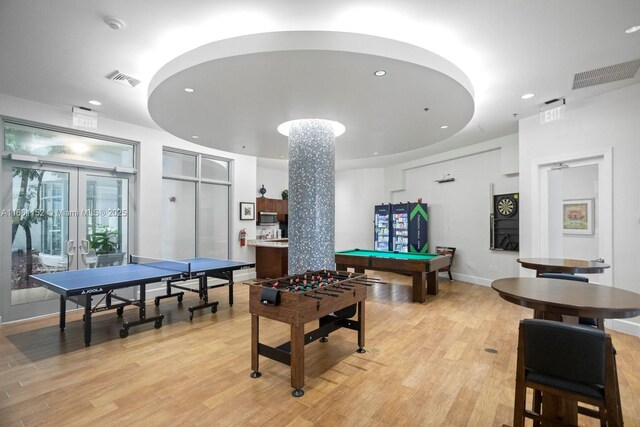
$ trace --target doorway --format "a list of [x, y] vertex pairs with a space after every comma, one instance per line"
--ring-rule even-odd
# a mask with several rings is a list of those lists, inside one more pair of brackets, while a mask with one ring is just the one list
[[3, 265], [11, 266], [0, 275], [1, 282], [0, 297], [3, 303], [3, 320], [17, 320], [55, 312], [59, 310], [58, 295], [29, 282], [28, 275], [91, 268], [97, 268], [125, 263], [128, 255], [131, 232], [129, 219], [132, 196], [132, 175], [128, 174], [49, 164], [4, 160], [2, 167], [2, 182], [12, 183], [4, 186], [3, 211], [11, 217], [10, 230], [11, 241], [10, 260], [3, 260]]
[[612, 149], [586, 153], [534, 162], [532, 181], [532, 231], [532, 257], [584, 259], [590, 260], [601, 259], [612, 266], [602, 274], [589, 276], [589, 281], [611, 286], [613, 282], [613, 207], [612, 188], [613, 184], [612, 157]]

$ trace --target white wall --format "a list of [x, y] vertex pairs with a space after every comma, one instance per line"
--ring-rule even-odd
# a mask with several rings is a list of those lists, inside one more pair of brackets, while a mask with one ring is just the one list
[[[391, 202], [415, 201], [419, 198], [428, 205], [429, 223], [429, 250], [440, 245], [457, 247], [452, 272], [456, 279], [488, 286], [493, 279], [518, 275], [517, 252], [497, 251], [490, 250], [490, 212], [491, 208], [490, 183], [494, 183], [494, 194], [518, 192], [518, 177], [513, 173], [517, 171], [517, 136], [515, 134], [445, 153], [420, 159], [386, 169], [386, 179], [385, 190]], [[434, 182], [447, 174], [455, 178], [455, 182], [441, 183]]]
[[[247, 247], [241, 248], [238, 241], [238, 233], [241, 228], [247, 228], [248, 238], [255, 238], [255, 221], [239, 221], [239, 201], [255, 201], [256, 167], [256, 157], [241, 155], [208, 148], [182, 140], [161, 130], [152, 129], [107, 119], [99, 116], [97, 129], [78, 129], [95, 133], [139, 142], [139, 150], [135, 208], [138, 212], [136, 227], [136, 246], [132, 247], [130, 252], [150, 257], [162, 257], [162, 251], [162, 151], [164, 146], [223, 157], [233, 160], [233, 166], [230, 226], [231, 258], [237, 260], [254, 261], [254, 251]], [[42, 104], [22, 99], [0, 94], [0, 115], [73, 129], [71, 113], [70, 108]], [[242, 273], [250, 275], [253, 270], [243, 270]]]
[[255, 197], [260, 197], [261, 195], [258, 191], [263, 184], [267, 191], [265, 197], [273, 199], [280, 199], [282, 198], [281, 194], [283, 190], [288, 189], [288, 169], [286, 168], [287, 164], [283, 163], [283, 169], [274, 169], [258, 165], [256, 173], [256, 193]]
[[357, 248], [366, 249], [373, 249], [374, 231], [373, 221], [374, 217], [374, 205], [390, 201], [384, 195], [384, 169], [357, 169], [336, 171], [335, 207], [336, 217], [335, 227], [336, 231], [335, 245], [337, 251]]
[[[564, 119], [541, 125], [537, 116], [522, 119], [519, 123], [520, 155], [520, 190], [522, 203], [521, 230], [521, 253], [523, 257], [532, 255], [534, 229], [532, 229], [532, 207], [529, 202], [533, 196], [532, 168], [535, 162], [545, 158], [566, 156], [571, 159], [576, 153], [613, 148], [613, 259], [609, 260], [612, 266], [612, 283], [616, 287], [640, 293], [640, 247], [640, 191], [637, 186], [640, 181], [640, 170], [638, 166], [640, 159], [640, 83], [598, 96], [574, 102], [569, 98], [566, 107]], [[640, 319], [636, 318], [633, 333], [640, 335]]]
[[[597, 196], [598, 180], [598, 165], [585, 165], [562, 170], [562, 178], [563, 200], [592, 199], [594, 208], [599, 205]], [[562, 257], [566, 258], [581, 259], [595, 259], [599, 257], [599, 230], [597, 226], [598, 218], [594, 218], [594, 233], [582, 235], [574, 234], [563, 234]], [[589, 214], [593, 215], [593, 211]]]

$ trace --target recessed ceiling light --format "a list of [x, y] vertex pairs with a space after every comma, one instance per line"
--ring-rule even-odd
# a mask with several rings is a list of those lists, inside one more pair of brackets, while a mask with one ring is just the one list
[[386, 71], [384, 70], [378, 70], [374, 72], [374, 75], [377, 77], [381, 77], [386, 75]]
[[102, 105], [103, 104], [99, 101], [95, 100], [92, 100], [88, 101], [88, 102], [93, 105], [98, 106]]
[[640, 30], [640, 25], [638, 25], [630, 27], [625, 30], [625, 33], [630, 34], [636, 32]]
[[185, 90], [184, 91], [188, 93], [192, 93], [196, 91], [193, 88], [187, 87], [183, 89]]
[[190, 138], [194, 139], [198, 139], [200, 137], [198, 135], [194, 135]]
[[448, 127], [448, 125], [443, 125], [439, 128], [443, 129], [447, 129]]
[[534, 97], [535, 95], [532, 93], [528, 93], [523, 95], [520, 97], [523, 99], [529, 99]]
[[282, 156], [281, 154], [280, 158], [284, 158], [283, 154]]
[[378, 152], [373, 152], [373, 155], [377, 155], [380, 153]]

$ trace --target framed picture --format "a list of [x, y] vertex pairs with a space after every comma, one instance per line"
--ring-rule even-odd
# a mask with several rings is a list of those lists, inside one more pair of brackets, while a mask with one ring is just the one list
[[240, 202], [240, 220], [255, 220], [255, 203], [251, 202]]
[[594, 234], [594, 208], [593, 210], [594, 199], [582, 199], [578, 200], [563, 200], [563, 234]]

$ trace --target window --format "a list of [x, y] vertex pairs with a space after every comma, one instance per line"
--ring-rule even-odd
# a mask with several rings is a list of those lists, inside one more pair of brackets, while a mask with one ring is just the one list
[[23, 154], [41, 158], [55, 158], [74, 161], [97, 163], [115, 167], [119, 166], [130, 168], [134, 168], [134, 145], [126, 143], [107, 140], [79, 134], [66, 133], [60, 130], [34, 127], [30, 125], [15, 123], [5, 119], [4, 124], [4, 151], [10, 153]]
[[202, 178], [207, 179], [216, 180], [229, 181], [229, 162], [221, 160], [210, 158], [203, 157], [201, 162], [202, 168]]
[[164, 149], [163, 157], [163, 259], [185, 259], [199, 256], [225, 259], [229, 259], [229, 235], [230, 183], [230, 160], [217, 158], [194, 153]]
[[179, 153], [165, 150], [163, 154], [163, 175], [190, 178], [197, 178], [197, 173], [196, 166], [198, 157], [195, 155]]

